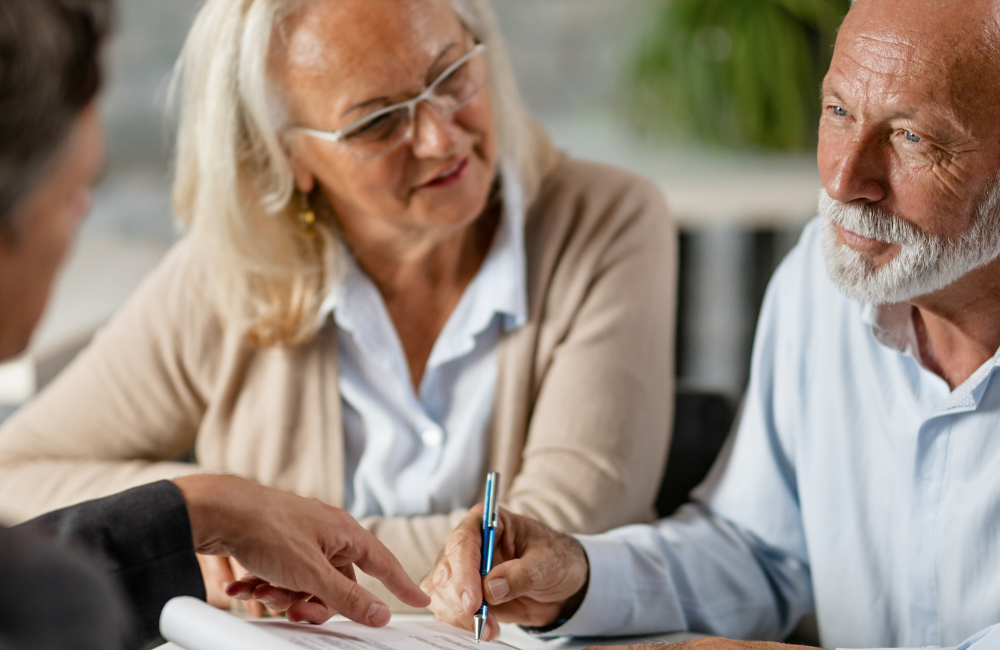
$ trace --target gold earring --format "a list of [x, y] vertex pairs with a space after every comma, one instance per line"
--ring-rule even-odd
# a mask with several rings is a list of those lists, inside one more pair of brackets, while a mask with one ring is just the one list
[[299, 215], [299, 220], [302, 230], [303, 236], [310, 239], [316, 236], [315, 224], [316, 222], [316, 215], [310, 204], [309, 195], [305, 193], [300, 193], [301, 207]]

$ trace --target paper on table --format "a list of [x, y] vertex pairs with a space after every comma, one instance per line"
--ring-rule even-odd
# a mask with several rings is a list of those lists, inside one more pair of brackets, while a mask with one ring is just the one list
[[300, 650], [301, 646], [297, 646], [267, 633], [250, 624], [211, 606], [200, 600], [189, 597], [179, 597], [170, 600], [161, 612], [160, 621], [160, 632], [165, 639], [187, 650], [251, 650], [255, 648], [267, 648], [267, 650]]
[[328, 650], [475, 650], [510, 650], [511, 646], [498, 642], [483, 643], [477, 646], [472, 633], [434, 621], [392, 623], [382, 628], [371, 628], [348, 621], [333, 621], [321, 626], [315, 626], [278, 621], [246, 622], [192, 597], [174, 598], [165, 606], [160, 618], [160, 630], [164, 638], [187, 650]]
[[432, 621], [391, 623], [384, 628], [371, 628], [348, 621], [334, 621], [321, 626], [306, 626], [285, 622], [261, 622], [252, 624], [302, 648], [313, 650], [337, 649], [342, 650], [473, 650], [477, 648], [510, 650], [510, 646], [497, 642], [476, 644], [472, 633], [441, 623]]

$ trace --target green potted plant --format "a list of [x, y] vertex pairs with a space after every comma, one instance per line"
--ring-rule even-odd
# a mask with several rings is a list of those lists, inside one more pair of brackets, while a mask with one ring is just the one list
[[806, 150], [815, 145], [821, 80], [830, 62], [837, 29], [850, 6], [850, 0], [654, 0], [652, 21], [630, 61], [628, 102], [631, 122], [644, 132], [687, 137], [726, 148], [786, 151]]

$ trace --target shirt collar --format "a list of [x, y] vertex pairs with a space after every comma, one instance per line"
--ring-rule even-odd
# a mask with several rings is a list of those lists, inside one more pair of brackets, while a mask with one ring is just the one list
[[[528, 316], [524, 235], [525, 213], [523, 185], [514, 165], [503, 163], [501, 167], [502, 193], [502, 215], [489, 252], [479, 271], [466, 291], [459, 308], [471, 297], [474, 304], [468, 306], [471, 312], [480, 316], [472, 326], [477, 333], [487, 327], [494, 314], [501, 314], [505, 330], [517, 329], [526, 323]], [[339, 241], [337, 280], [321, 307], [319, 315], [321, 323], [333, 314], [339, 326], [354, 331], [359, 321], [367, 321], [370, 314], [356, 314], [354, 308], [358, 301], [352, 298], [364, 292], [363, 284], [372, 285], [371, 281], [358, 265], [346, 245]]]
[[885, 346], [913, 357], [919, 359], [916, 337], [912, 319], [912, 306], [907, 303], [881, 305], [865, 304], [862, 311], [862, 319], [871, 329], [873, 335], [878, 342]]
[[[913, 358], [920, 367], [924, 367], [920, 359], [919, 348], [912, 317], [912, 305], [905, 303], [880, 305], [865, 304], [862, 311], [862, 320], [871, 327], [872, 334], [879, 343]], [[976, 408], [994, 371], [1000, 368], [1000, 349], [998, 349], [991, 360], [979, 368], [960, 386], [950, 393], [936, 409], [938, 413], [961, 409]]]

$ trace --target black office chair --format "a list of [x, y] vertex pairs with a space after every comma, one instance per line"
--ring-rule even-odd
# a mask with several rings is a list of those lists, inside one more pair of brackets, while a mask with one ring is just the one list
[[688, 501], [690, 492], [703, 481], [717, 457], [730, 431], [736, 414], [734, 405], [728, 397], [720, 393], [701, 392], [681, 389], [676, 393], [674, 430], [666, 468], [656, 502], [656, 509], [659, 516], [664, 517], [671, 515], [682, 505]]

